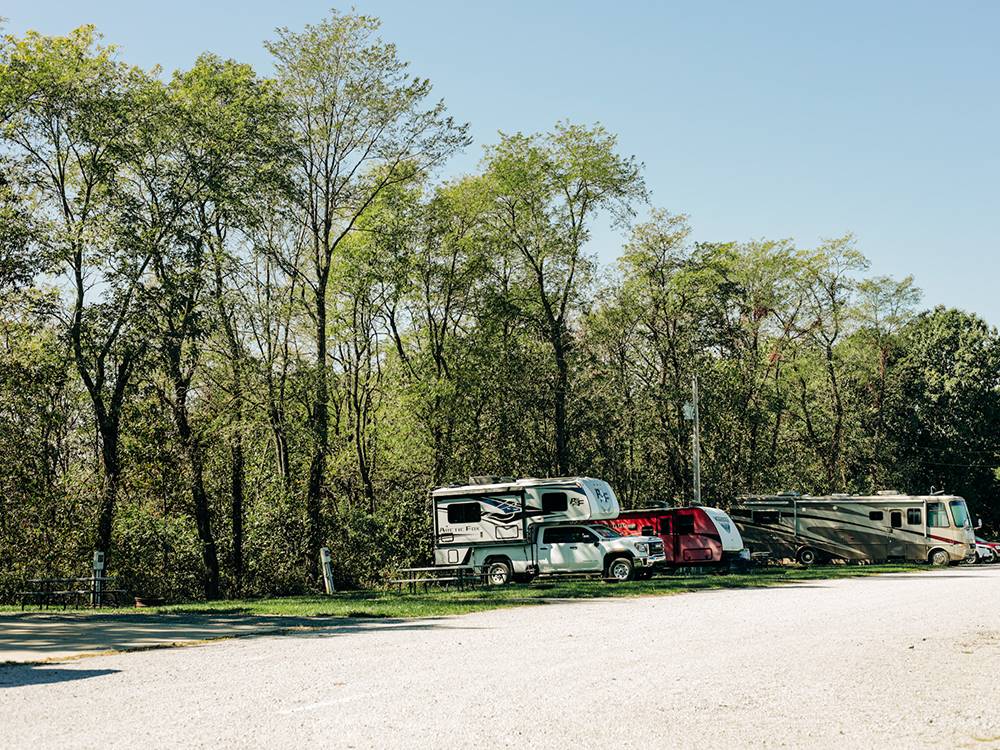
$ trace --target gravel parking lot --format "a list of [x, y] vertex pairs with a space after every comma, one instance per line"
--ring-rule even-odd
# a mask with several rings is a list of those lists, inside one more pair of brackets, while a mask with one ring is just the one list
[[95, 657], [53, 665], [0, 667], [0, 743], [5, 747], [304, 747], [624, 747], [1000, 747], [1000, 566], [801, 583], [774, 589], [719, 590], [676, 596], [547, 604], [449, 618], [397, 621], [359, 621], [308, 632], [243, 638], [200, 646]]

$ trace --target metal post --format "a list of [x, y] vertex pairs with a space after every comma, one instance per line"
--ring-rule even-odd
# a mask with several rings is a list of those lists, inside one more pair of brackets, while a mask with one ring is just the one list
[[700, 427], [698, 383], [697, 374], [692, 378], [693, 398], [693, 459], [694, 481], [694, 502], [697, 506], [701, 504], [700, 448]]
[[103, 551], [95, 551], [93, 557], [93, 563], [92, 567], [93, 571], [91, 598], [91, 605], [94, 607], [101, 607], [101, 600], [102, 576], [105, 564]]
[[332, 567], [332, 557], [330, 548], [324, 547], [320, 549], [320, 559], [326, 594], [331, 594], [335, 592]]

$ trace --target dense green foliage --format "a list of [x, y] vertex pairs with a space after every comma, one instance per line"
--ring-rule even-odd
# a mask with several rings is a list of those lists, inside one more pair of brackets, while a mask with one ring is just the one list
[[[849, 235], [806, 250], [789, 240], [697, 243], [684, 216], [650, 208], [640, 165], [602, 127], [560, 123], [544, 135], [500, 134], [475, 174], [440, 184], [436, 171], [469, 137], [378, 34], [376, 19], [337, 13], [299, 33], [282, 29], [268, 47], [275, 60], [274, 78], [208, 54], [169, 77], [127, 65], [86, 26], [65, 37], [6, 36], [0, 44], [0, 554], [0, 599], [28, 575], [82, 574], [94, 547], [107, 549], [111, 570], [136, 592], [177, 598], [301, 592], [315, 586], [317, 549], [330, 545], [341, 585], [370, 584], [400, 565], [428, 559], [427, 489], [475, 474], [529, 475], [584, 474], [607, 478], [628, 506], [690, 498], [690, 428], [683, 411], [695, 373], [701, 385], [704, 498], [723, 507], [741, 494], [792, 489], [813, 492], [944, 489], [964, 495], [995, 531], [1000, 525], [996, 470], [1000, 463], [1000, 337], [975, 315], [940, 308], [921, 312], [912, 281], [869, 276], [867, 262]], [[590, 233], [611, 222], [624, 238], [616, 268], [600, 268]]]

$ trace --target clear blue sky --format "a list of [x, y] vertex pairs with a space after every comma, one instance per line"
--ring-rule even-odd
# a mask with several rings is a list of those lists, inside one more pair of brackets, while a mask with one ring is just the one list
[[[454, 115], [471, 123], [476, 144], [449, 165], [449, 174], [471, 170], [497, 131], [542, 131], [561, 118], [586, 123], [599, 121], [619, 135], [622, 150], [643, 160], [655, 205], [690, 214], [697, 239], [712, 241], [792, 237], [804, 247], [851, 230], [878, 274], [914, 275], [928, 305], [944, 303], [973, 311], [1000, 325], [1000, 186], [1000, 1], [789, 2], [640, 2], [357, 0], [356, 10], [381, 17], [384, 37], [396, 43], [416, 74], [430, 78]], [[7, 0], [1, 13], [14, 33], [30, 28], [52, 35], [91, 21], [136, 65], [185, 68], [203, 49], [247, 61], [267, 73], [270, 63], [260, 43], [278, 26], [299, 27], [324, 16], [329, 3], [288, 0], [129, 2], [118, 0]], [[621, 240], [604, 229], [595, 235], [594, 250], [607, 262], [616, 256]]]

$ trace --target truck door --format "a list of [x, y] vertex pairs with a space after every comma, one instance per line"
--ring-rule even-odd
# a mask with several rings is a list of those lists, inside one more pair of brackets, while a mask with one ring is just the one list
[[601, 558], [601, 549], [597, 535], [583, 527], [573, 526], [553, 526], [545, 529], [541, 543], [538, 548], [538, 562], [540, 572], [591, 572], [601, 569], [603, 562]]
[[540, 573], [564, 571], [568, 570], [566, 556], [569, 552], [570, 527], [553, 526], [544, 528], [538, 538], [537, 551], [537, 563]]
[[577, 572], [591, 572], [603, 570], [603, 549], [597, 534], [583, 527], [576, 527], [574, 537], [578, 541], [569, 543], [569, 550], [571, 557], [570, 569]]
[[900, 531], [903, 527], [903, 511], [899, 509], [894, 509], [889, 511], [890, 521], [888, 532], [887, 557], [892, 558], [904, 557], [905, 553], [905, 541]]

